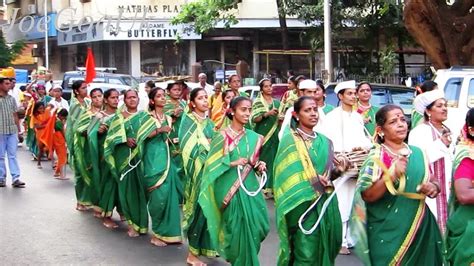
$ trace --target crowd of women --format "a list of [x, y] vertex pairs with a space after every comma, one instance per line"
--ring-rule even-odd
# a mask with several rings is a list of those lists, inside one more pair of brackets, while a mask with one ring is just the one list
[[[116, 89], [87, 91], [87, 83], [75, 81], [69, 110], [50, 104], [45, 95], [31, 101], [27, 112], [28, 144], [36, 156], [39, 168], [43, 154], [57, 159], [55, 175], [63, 179], [66, 156], [75, 176], [76, 209], [82, 211], [91, 210], [109, 228], [118, 228], [118, 221], [111, 219], [114, 209], [128, 226], [128, 235], [133, 238], [148, 232], [151, 219], [152, 244], [159, 246], [182, 243], [186, 237], [189, 249], [187, 264], [204, 265], [200, 257], [222, 257], [233, 265], [259, 265], [258, 253], [270, 227], [266, 199], [274, 197], [277, 229], [280, 239], [278, 265], [333, 265], [338, 254], [349, 254], [352, 246], [365, 265], [470, 265], [474, 260], [474, 109], [468, 112], [464, 129], [458, 141], [450, 139], [450, 131], [443, 123], [447, 118], [447, 104], [442, 91], [432, 83], [426, 83], [414, 102], [415, 112], [423, 117], [408, 135], [408, 125], [402, 109], [394, 105], [387, 105], [379, 109], [370, 105], [371, 87], [369, 83], [342, 82], [335, 90], [341, 105], [336, 108], [325, 103], [325, 89], [322, 83], [298, 77], [289, 78], [289, 90], [280, 101], [272, 99], [272, 82], [266, 78], [259, 82], [261, 94], [253, 101], [240, 93], [240, 76], [231, 75], [227, 90], [216, 82], [214, 94], [210, 95], [202, 88], [196, 88], [183, 100], [183, 83], [169, 83], [166, 88], [155, 87], [153, 83], [147, 83], [148, 110], [139, 110], [140, 95], [135, 89], [123, 92], [123, 105], [119, 107], [120, 94]], [[361, 152], [365, 158], [356, 170], [349, 154]]]

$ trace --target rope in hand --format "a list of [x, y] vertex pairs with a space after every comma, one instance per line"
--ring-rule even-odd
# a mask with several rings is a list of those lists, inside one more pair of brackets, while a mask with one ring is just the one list
[[[386, 187], [390, 194], [394, 195], [395, 196], [403, 196], [410, 199], [414, 199], [421, 200], [426, 198], [426, 195], [418, 193], [405, 192], [406, 184], [406, 178], [405, 174], [399, 177], [399, 185], [398, 189], [396, 189], [394, 184], [389, 170], [383, 162], [378, 158], [374, 157], [373, 159], [376, 164], [381, 168], [382, 172], [382, 177]], [[394, 166], [394, 163], [399, 159], [396, 159], [393, 164]]]
[[315, 224], [308, 230], [304, 228], [303, 223], [306, 218], [306, 217], [314, 208], [322, 197], [322, 195], [319, 196], [311, 205], [300, 217], [298, 221], [298, 225], [300, 229], [305, 235], [309, 235], [313, 233], [318, 227], [329, 205], [339, 189], [350, 179], [353, 177], [351, 174], [344, 174], [341, 178], [341, 180], [335, 188], [334, 190], [324, 203], [321, 209], [321, 212]]
[[250, 191], [245, 187], [244, 182], [242, 178], [241, 171], [243, 170], [243, 166], [239, 165], [237, 168], [238, 176], [240, 182], [240, 186], [244, 191], [246, 194], [252, 197], [258, 195], [265, 185], [267, 180], [267, 176], [266, 172], [262, 172], [260, 181], [259, 188], [255, 191]]
[[134, 165], [131, 164], [132, 157], [131, 159], [132, 154], [132, 150], [133, 149], [129, 148], [129, 152], [128, 165], [130, 168], [128, 170], [121, 174], [120, 181], [122, 181], [125, 176], [130, 172], [136, 168], [141, 162], [141, 159]]

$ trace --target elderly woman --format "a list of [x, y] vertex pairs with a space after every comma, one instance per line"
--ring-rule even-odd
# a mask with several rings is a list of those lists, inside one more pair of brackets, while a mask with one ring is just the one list
[[439, 186], [429, 178], [428, 164], [421, 149], [404, 143], [408, 130], [408, 126], [401, 108], [394, 105], [386, 105], [377, 112], [376, 119], [377, 144], [362, 167], [357, 181], [357, 185], [352, 212], [351, 223], [352, 236], [356, 241], [356, 250], [357, 254], [365, 265], [442, 265], [442, 239], [434, 217], [425, 204], [425, 197], [435, 198], [439, 193]]
[[447, 245], [448, 255], [447, 259], [450, 265], [471, 265], [474, 260], [474, 246], [472, 242], [474, 238], [474, 107], [468, 111], [466, 118], [466, 124], [463, 130], [463, 136], [459, 144], [456, 148], [456, 154], [454, 162], [453, 189], [454, 197], [451, 198], [450, 211], [450, 215], [447, 225]]
[[446, 230], [447, 212], [447, 206], [449, 195], [449, 180], [451, 176], [452, 160], [451, 134], [449, 129], [443, 123], [447, 118], [447, 103], [442, 90], [436, 89], [424, 93], [420, 95], [415, 99], [414, 104], [417, 112], [424, 114], [424, 122], [420, 124], [411, 131], [409, 137], [408, 144], [421, 148], [428, 158], [430, 165], [431, 178], [436, 181], [440, 186], [440, 195], [435, 199], [428, 199], [427, 204], [437, 219], [438, 224], [443, 234]]

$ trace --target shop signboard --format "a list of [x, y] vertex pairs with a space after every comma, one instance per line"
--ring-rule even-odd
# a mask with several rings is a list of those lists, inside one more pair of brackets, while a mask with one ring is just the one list
[[[194, 32], [186, 30], [186, 25], [173, 25], [168, 21], [161, 21], [157, 20], [147, 21], [142, 21], [138, 20], [136, 21], [120, 21], [119, 23], [113, 22], [108, 24], [104, 24], [103, 31], [103, 40], [175, 40], [178, 38], [186, 40], [192, 40], [201, 39], [201, 35]], [[120, 29], [117, 28], [117, 24], [118, 26]]]

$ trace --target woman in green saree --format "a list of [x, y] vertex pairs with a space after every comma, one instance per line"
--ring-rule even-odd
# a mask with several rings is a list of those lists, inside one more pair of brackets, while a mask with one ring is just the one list
[[143, 163], [142, 163], [145, 139], [152, 135], [157, 127], [152, 117], [146, 111], [137, 111], [138, 101], [138, 92], [134, 90], [127, 90], [124, 95], [124, 101], [125, 105], [122, 112], [118, 112], [112, 119], [108, 130], [104, 145], [104, 155], [106, 162], [110, 168], [110, 172], [118, 184], [119, 203], [124, 217], [127, 221], [129, 226], [128, 233], [129, 237], [136, 237], [147, 232], [148, 228], [148, 216], [146, 195], [142, 180], [144, 174]]
[[252, 103], [248, 98], [240, 96], [232, 100], [230, 107], [232, 112], [229, 116], [232, 121], [230, 125], [222, 130], [213, 138], [208, 158], [204, 167], [203, 177], [199, 202], [206, 217], [213, 245], [218, 248], [218, 253], [233, 265], [259, 265], [258, 254], [261, 243], [269, 232], [269, 224], [266, 203], [260, 190], [264, 187], [266, 177], [258, 180], [256, 172], [262, 172], [266, 170], [266, 163], [258, 160], [263, 143], [263, 137], [250, 130], [244, 128], [250, 119]]
[[188, 239], [189, 249], [187, 260], [188, 263], [194, 265], [205, 265], [197, 256], [203, 255], [209, 257], [214, 257], [218, 254], [211, 242], [207, 222], [200, 205], [198, 201], [203, 175], [203, 167], [207, 159], [210, 148], [210, 140], [214, 133], [213, 129], [214, 125], [212, 121], [206, 117], [206, 112], [208, 108], [207, 94], [203, 88], [196, 88], [191, 91], [190, 96], [190, 112], [183, 115], [179, 131], [179, 141], [182, 152], [183, 163], [185, 174], [184, 200], [183, 211], [184, 215], [183, 220], [183, 228]]
[[448, 252], [447, 259], [450, 265], [455, 265], [468, 266], [474, 264], [474, 247], [473, 243], [474, 235], [474, 107], [468, 111], [466, 118], [466, 124], [463, 130], [463, 134], [462, 139], [456, 148], [456, 154], [454, 162], [454, 166], [453, 185], [454, 193], [451, 193], [450, 206], [450, 215], [447, 224], [447, 248]]
[[253, 124], [254, 131], [264, 137], [263, 147], [262, 147], [260, 159], [266, 163], [268, 169], [267, 174], [268, 179], [265, 187], [264, 192], [268, 198], [273, 198], [273, 164], [277, 150], [279, 141], [278, 137], [278, 133], [280, 130], [280, 122], [278, 114], [278, 111], [280, 107], [280, 102], [272, 98], [272, 85], [270, 79], [263, 79], [259, 82], [260, 90], [260, 95], [255, 100], [253, 104], [251, 118], [251, 123]]
[[386, 105], [379, 110], [376, 115], [376, 131], [379, 145], [372, 149], [359, 174], [352, 212], [351, 225], [352, 236], [356, 242], [355, 246], [357, 254], [365, 265], [442, 265], [442, 242], [440, 232], [435, 219], [425, 203], [425, 196], [436, 197], [439, 192], [439, 185], [429, 179], [429, 171], [427, 159], [419, 148], [405, 144], [408, 128], [403, 111], [400, 107], [393, 105]]
[[[342, 233], [342, 226], [336, 194], [329, 203], [326, 213], [322, 214], [322, 206], [332, 193], [330, 177], [335, 176], [339, 168], [334, 168], [333, 161], [334, 155], [331, 141], [323, 135], [313, 131], [314, 126], [318, 123], [318, 109], [316, 101], [312, 97], [302, 96], [295, 102], [291, 128], [289, 134], [284, 135], [280, 143], [275, 161], [275, 181], [274, 186], [277, 227], [280, 239], [280, 247], [278, 259], [278, 265], [333, 265], [341, 245]], [[314, 226], [320, 215], [324, 215], [317, 228]], [[304, 218], [304, 222], [299, 225], [299, 220]], [[309, 208], [311, 210], [306, 216], [305, 214]], [[314, 229], [309, 229], [312, 225]]]
[[157, 128], [151, 138], [146, 140], [143, 160], [144, 170], [143, 182], [147, 192], [149, 214], [151, 218], [153, 235], [151, 241], [152, 245], [161, 246], [182, 242], [180, 218], [179, 197], [177, 187], [177, 180], [178, 178], [175, 165], [171, 158], [168, 135], [172, 128], [172, 121], [170, 116], [166, 116], [163, 109], [166, 103], [165, 90], [160, 88], [154, 88], [149, 92], [150, 105], [150, 114], [154, 119]]
[[75, 170], [80, 172], [79, 173], [80, 178], [76, 179], [75, 188], [81, 202], [87, 202], [94, 210], [94, 217], [101, 217], [102, 210], [99, 206], [99, 196], [96, 190], [96, 188], [99, 184], [93, 180], [92, 162], [91, 157], [91, 152], [87, 137], [88, 131], [92, 118], [101, 111], [103, 102], [103, 91], [99, 88], [95, 89], [91, 90], [90, 95], [91, 100], [92, 100], [90, 108], [86, 111], [82, 113], [74, 124], [74, 144], [73, 148], [75, 153], [74, 160]]
[[110, 121], [117, 111], [119, 99], [119, 92], [115, 89], [110, 89], [104, 92], [104, 109], [96, 114], [89, 125], [87, 138], [89, 147], [89, 152], [92, 169], [92, 182], [94, 185], [95, 192], [98, 196], [98, 207], [101, 212], [99, 216], [103, 218], [103, 225], [108, 228], [117, 228], [118, 226], [112, 219], [113, 210], [116, 206], [119, 212], [117, 181], [111, 176], [109, 166], [105, 163], [104, 152], [104, 145]]
[[175, 82], [173, 83], [169, 83], [166, 88], [167, 92], [166, 103], [164, 109], [165, 114], [172, 118], [172, 130], [168, 136], [170, 140], [169, 144], [170, 146], [171, 157], [176, 168], [179, 179], [177, 181], [178, 190], [180, 194], [180, 202], [182, 202], [183, 193], [183, 186], [185, 182], [185, 176], [183, 166], [183, 160], [181, 154], [179, 139], [179, 130], [182, 118], [183, 118], [183, 113], [186, 108], [186, 101], [182, 100], [183, 89], [180, 83]]
[[77, 155], [75, 155], [75, 143], [77, 138], [76, 129], [79, 124], [78, 122], [83, 113], [87, 112], [91, 102], [87, 97], [87, 85], [83, 80], [79, 80], [74, 82], [72, 86], [73, 96], [71, 100], [70, 111], [67, 119], [66, 134], [66, 141], [68, 149], [69, 155], [68, 161], [70, 166], [74, 173], [76, 182], [75, 188], [77, 201], [76, 209], [80, 211], [85, 211], [92, 204], [88, 199], [84, 199], [82, 193], [82, 189], [84, 186], [84, 181], [81, 175], [80, 169], [76, 167], [76, 161]]

